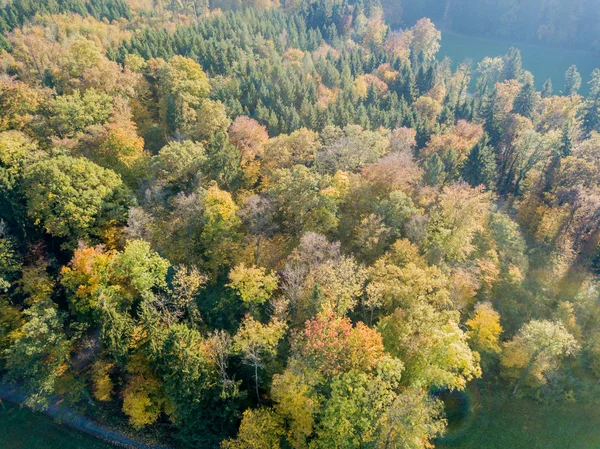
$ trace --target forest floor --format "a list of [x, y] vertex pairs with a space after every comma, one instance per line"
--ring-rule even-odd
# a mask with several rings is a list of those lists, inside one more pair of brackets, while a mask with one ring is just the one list
[[[27, 447], [29, 449], [66, 449], [70, 447], [80, 449], [107, 449], [113, 447], [120, 447], [134, 449], [170, 449], [166, 446], [146, 443], [95, 422], [69, 408], [61, 398], [54, 399], [43, 414], [61, 423], [59, 427], [50, 422], [38, 413], [20, 413], [18, 409], [10, 404], [0, 406], [0, 447], [7, 449]], [[0, 383], [0, 400], [21, 405], [26, 397], [15, 387]], [[66, 436], [62, 434], [57, 441], [58, 446], [52, 446], [50, 440], [52, 432], [46, 435], [47, 430], [66, 426], [86, 434], [86, 436], [71, 433]], [[17, 422], [24, 418], [31, 422]], [[96, 439], [86, 438], [88, 434]], [[68, 446], [71, 442], [74, 446]]]

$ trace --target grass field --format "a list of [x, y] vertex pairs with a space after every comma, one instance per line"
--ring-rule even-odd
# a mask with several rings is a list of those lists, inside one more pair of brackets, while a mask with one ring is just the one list
[[536, 87], [540, 89], [546, 79], [551, 78], [556, 93], [564, 87], [564, 75], [567, 69], [573, 64], [577, 66], [583, 78], [581, 93], [587, 93], [590, 74], [595, 68], [600, 67], [600, 54], [592, 52], [545, 47], [525, 44], [516, 44], [501, 40], [464, 36], [443, 30], [442, 35], [441, 48], [437, 58], [449, 57], [456, 65], [468, 59], [474, 63], [473, 67], [487, 56], [493, 57], [505, 54], [512, 45], [519, 48], [522, 54], [524, 68], [532, 72], [536, 80]]
[[472, 414], [468, 417], [464, 417], [462, 422], [454, 422], [444, 440], [435, 445], [437, 449], [600, 449], [600, 408], [593, 405], [565, 404], [559, 405], [545, 405], [532, 400], [516, 399], [496, 393], [488, 392], [479, 398], [472, 392], [472, 401], [480, 406], [472, 405]]
[[[460, 412], [450, 410], [451, 429], [443, 440], [436, 443], [436, 449], [600, 449], [600, 409], [592, 405], [566, 404], [559, 406], [544, 405], [532, 400], [510, 398], [498, 393], [485, 393], [480, 396], [473, 389], [466, 400], [471, 411], [460, 416]], [[0, 405], [0, 449], [113, 449], [113, 446], [57, 423], [43, 415], [6, 403], [3, 409]], [[465, 400], [461, 398], [460, 404], [454, 403], [460, 408], [465, 405]]]
[[9, 403], [5, 403], [0, 408], [0, 448], [5, 449], [114, 449], [114, 446], [102, 442], [92, 437], [55, 422], [51, 419], [41, 414], [32, 412]]

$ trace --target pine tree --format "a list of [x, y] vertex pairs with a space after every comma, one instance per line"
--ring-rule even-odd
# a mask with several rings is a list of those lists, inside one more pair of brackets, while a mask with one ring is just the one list
[[550, 78], [545, 81], [545, 82], [542, 88], [541, 93], [542, 98], [547, 98], [553, 95], [553, 86], [551, 78]]
[[588, 99], [585, 104], [583, 118], [583, 129], [586, 136], [587, 136], [593, 131], [600, 131], [600, 69], [595, 69], [592, 73], [592, 77], [589, 83], [590, 87], [590, 94]]
[[565, 74], [565, 95], [576, 95], [581, 86], [582, 78], [575, 65], [571, 65]]
[[474, 187], [483, 185], [489, 190], [494, 189], [496, 178], [496, 158], [492, 149], [488, 144], [489, 140], [485, 136], [471, 151], [464, 166], [462, 175], [464, 180]]
[[561, 153], [562, 157], [566, 157], [572, 154], [574, 144], [573, 127], [572, 123], [566, 122], [564, 126], [562, 131], [561, 144]]
[[522, 87], [519, 93], [514, 101], [513, 108], [513, 112], [519, 114], [524, 117], [531, 118], [532, 114], [534, 110], [536, 92], [532, 82], [527, 81]]
[[444, 168], [444, 164], [436, 152], [434, 155], [426, 160], [424, 164], [424, 179], [427, 184], [432, 186], [440, 184], [443, 182]]
[[503, 57], [504, 65], [503, 78], [506, 80], [519, 79], [523, 76], [522, 59], [521, 54], [519, 50], [515, 47], [511, 47], [508, 53]]
[[488, 100], [483, 109], [483, 117], [485, 120], [484, 129], [489, 137], [490, 143], [492, 146], [496, 146], [502, 138], [502, 128], [496, 113], [497, 97], [495, 92]]

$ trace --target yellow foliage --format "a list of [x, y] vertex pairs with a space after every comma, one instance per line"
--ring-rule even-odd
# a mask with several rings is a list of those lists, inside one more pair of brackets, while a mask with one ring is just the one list
[[162, 382], [152, 371], [146, 360], [140, 355], [133, 355], [127, 365], [127, 369], [130, 374], [125, 390], [123, 392], [123, 411], [128, 416], [130, 424], [136, 428], [140, 428], [154, 423], [159, 416], [161, 412], [165, 407], [166, 399], [162, 390]]
[[501, 349], [499, 343], [499, 339], [503, 329], [500, 323], [500, 315], [493, 308], [490, 302], [485, 302], [477, 305], [475, 309], [475, 313], [473, 317], [465, 323], [470, 329], [468, 335], [471, 343], [475, 349], [481, 352], [495, 353], [499, 353]]
[[115, 364], [104, 360], [99, 360], [92, 365], [93, 396], [100, 401], [110, 401], [114, 391], [114, 385], [111, 379], [110, 374], [111, 370], [114, 368]]

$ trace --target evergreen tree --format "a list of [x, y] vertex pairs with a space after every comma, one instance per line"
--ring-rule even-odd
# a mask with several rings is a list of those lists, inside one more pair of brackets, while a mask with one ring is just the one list
[[575, 65], [571, 65], [565, 74], [565, 95], [576, 95], [581, 87], [582, 78]]
[[551, 78], [550, 78], [545, 81], [543, 86], [542, 87], [541, 94], [542, 98], [547, 98], [553, 95], [553, 86]]
[[522, 87], [519, 93], [515, 99], [513, 106], [513, 112], [521, 115], [530, 119], [534, 110], [536, 92], [532, 82], [527, 81]]
[[483, 118], [485, 119], [484, 128], [489, 138], [490, 144], [495, 147], [502, 139], [502, 127], [497, 115], [496, 110], [498, 100], [495, 91], [494, 94], [489, 98], [487, 102], [484, 106], [483, 113]]
[[595, 69], [592, 73], [592, 77], [589, 83], [590, 87], [590, 94], [585, 104], [583, 118], [583, 129], [586, 136], [590, 134], [593, 131], [600, 131], [600, 69]]
[[434, 155], [426, 160], [424, 164], [424, 179], [427, 184], [433, 186], [437, 185], [442, 183], [444, 179], [444, 164], [436, 152]]
[[514, 47], [510, 47], [509, 51], [503, 58], [504, 66], [503, 75], [503, 79], [508, 80], [516, 79], [520, 79], [523, 74], [522, 57], [520, 52], [521, 51]]
[[562, 157], [566, 157], [572, 154], [574, 143], [573, 128], [573, 124], [567, 121], [564, 126], [562, 131], [561, 144], [561, 153]]
[[492, 190], [495, 186], [497, 165], [496, 164], [496, 158], [492, 148], [488, 145], [489, 141], [485, 136], [471, 151], [464, 166], [462, 175], [464, 180], [474, 187], [484, 185], [488, 190]]

